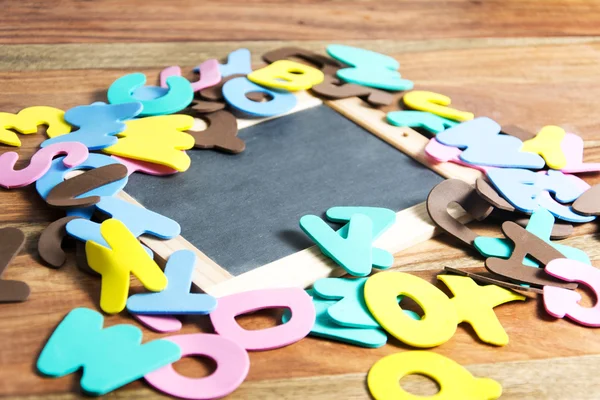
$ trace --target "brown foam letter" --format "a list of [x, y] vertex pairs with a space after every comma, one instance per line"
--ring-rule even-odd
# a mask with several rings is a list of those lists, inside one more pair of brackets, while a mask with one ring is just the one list
[[229, 111], [221, 110], [211, 114], [202, 115], [201, 118], [207, 121], [208, 127], [203, 131], [187, 131], [195, 138], [195, 148], [208, 149], [213, 148], [236, 154], [245, 150], [245, 142], [237, 137], [238, 130], [237, 123], [237, 119]]
[[46, 227], [42, 233], [38, 242], [38, 251], [41, 258], [53, 268], [58, 268], [62, 266], [66, 259], [65, 253], [62, 249], [62, 242], [67, 234], [66, 229], [67, 222], [81, 217], [73, 216], [67, 216], [55, 221]]
[[523, 260], [527, 254], [545, 266], [551, 261], [558, 258], [565, 258], [562, 254], [545, 242], [512, 221], [507, 221], [502, 224], [502, 231], [514, 244], [514, 249], [509, 259], [503, 259], [492, 257], [486, 259], [485, 264], [486, 268], [491, 272], [519, 282], [540, 286], [555, 286], [568, 289], [573, 289], [577, 287], [577, 283], [569, 283], [551, 276], [545, 272], [543, 268], [537, 268], [523, 265]]
[[0, 303], [5, 302], [21, 302], [27, 300], [30, 294], [30, 288], [25, 282], [8, 280], [2, 280], [1, 277], [8, 266], [17, 254], [19, 253], [25, 242], [25, 237], [22, 231], [16, 228], [4, 228], [0, 230]]
[[66, 209], [86, 207], [92, 206], [100, 201], [100, 196], [90, 196], [83, 198], [75, 198], [78, 196], [105, 185], [127, 177], [127, 168], [121, 164], [111, 164], [90, 170], [82, 174], [62, 182], [57, 185], [51, 190], [46, 199], [47, 203], [52, 206]]
[[326, 75], [324, 81], [321, 83], [312, 87], [311, 90], [315, 93], [319, 95], [334, 99], [339, 99], [353, 97], [359, 97], [365, 101], [375, 106], [381, 106], [390, 105], [394, 100], [394, 95], [385, 91], [350, 83], [343, 83], [338, 79], [334, 77]]
[[591, 187], [585, 192], [574, 202], [572, 206], [575, 212], [587, 216], [600, 215], [600, 184]]
[[493, 211], [493, 207], [480, 197], [472, 186], [461, 180], [457, 179], [449, 179], [442, 182], [432, 189], [427, 199], [427, 210], [434, 223], [446, 232], [462, 241], [467, 245], [472, 246], [474, 240], [478, 235], [451, 216], [448, 212], [448, 206], [452, 203], [457, 203], [474, 218], [478, 220], [483, 220]]
[[199, 113], [208, 113], [215, 112], [221, 110], [225, 108], [225, 103], [221, 102], [212, 101], [194, 100], [191, 109]]
[[481, 197], [497, 208], [503, 210], [514, 212], [515, 208], [506, 200], [487, 182], [482, 178], [478, 178], [476, 181], [475, 189]]

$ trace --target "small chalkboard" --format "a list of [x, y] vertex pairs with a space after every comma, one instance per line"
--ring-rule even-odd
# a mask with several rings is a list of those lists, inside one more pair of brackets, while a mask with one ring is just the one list
[[239, 275], [311, 246], [311, 242], [298, 227], [298, 220], [305, 214], [322, 214], [329, 208], [335, 206], [365, 206], [384, 207], [399, 211], [424, 201], [430, 190], [443, 178], [370, 133], [325, 105], [321, 105], [243, 129], [238, 135], [246, 142], [246, 150], [237, 156], [213, 151], [193, 150], [188, 152], [192, 160], [190, 169], [186, 173], [163, 177], [134, 174], [129, 180], [126, 191], [147, 208], [181, 222], [183, 237], [234, 276]]
[[[268, 119], [238, 119], [239, 136], [246, 142], [246, 150], [237, 156], [209, 150], [188, 150], [192, 161], [190, 169], [184, 173], [168, 177], [133, 175], [119, 197], [175, 219], [182, 225], [182, 236], [166, 241], [143, 235], [140, 240], [154, 251], [158, 259], [166, 260], [175, 250], [190, 249], [196, 253], [198, 259], [192, 281], [203, 290], [216, 296], [269, 287], [306, 287], [321, 277], [342, 275], [343, 271], [306, 238], [297, 225], [301, 216], [307, 214], [322, 215], [329, 207], [347, 205], [384, 207], [397, 210], [396, 223], [373, 244], [394, 254], [432, 237], [438, 232], [427, 213], [424, 201], [431, 188], [444, 178], [457, 178], [472, 183], [481, 175], [478, 171], [451, 163], [437, 163], [428, 158], [424, 151], [428, 138], [410, 128], [393, 126], [386, 122], [384, 112], [369, 105], [356, 97], [323, 102], [306, 92], [297, 92], [298, 104], [290, 113]], [[469, 220], [461, 209], [451, 208], [449, 213], [463, 222]], [[198, 120], [193, 130], [201, 130], [204, 123]]]

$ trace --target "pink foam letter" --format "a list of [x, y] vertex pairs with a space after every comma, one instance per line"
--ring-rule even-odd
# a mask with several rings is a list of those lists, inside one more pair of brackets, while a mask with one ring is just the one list
[[[544, 304], [547, 312], [551, 315], [557, 318], [564, 318], [565, 316], [583, 325], [593, 327], [600, 327], [600, 302], [596, 299], [596, 304], [592, 307], [584, 307], [579, 304], [581, 297], [579, 293], [571, 290], [549, 286], [545, 286], [543, 292]], [[600, 292], [600, 270], [592, 266], [577, 261], [566, 259], [555, 259], [549, 263], [545, 268], [546, 272], [555, 277], [571, 282], [579, 282], [591, 288], [598, 300]]]
[[[248, 350], [268, 350], [283, 347], [301, 340], [309, 333], [313, 326], [316, 317], [316, 313], [310, 296], [303, 290], [299, 288], [285, 288], [283, 289], [268, 289], [244, 292], [223, 297], [218, 299], [218, 306], [210, 315], [213, 326], [217, 333], [234, 341]], [[283, 307], [291, 310], [291, 319], [285, 324], [261, 330], [245, 330], [236, 322], [235, 316], [263, 309]]]
[[201, 378], [188, 378], [177, 373], [170, 364], [148, 374], [144, 377], [150, 385], [163, 392], [176, 397], [188, 399], [212, 399], [224, 397], [239, 387], [246, 377], [249, 370], [250, 363], [248, 353], [236, 343], [219, 335], [199, 333], [167, 337], [163, 339], [176, 343], [181, 349], [182, 357], [193, 355], [201, 355], [209, 357], [215, 360], [217, 364], [217, 369], [212, 375]]
[[450, 146], [445, 145], [441, 143], [434, 138], [432, 138], [428, 143], [425, 148], [426, 154], [433, 159], [438, 162], [450, 162], [482, 171], [483, 172], [492, 167], [481, 166], [464, 162], [459, 157], [462, 152], [462, 150], [456, 147]]
[[[219, 62], [215, 59], [209, 59], [198, 66], [200, 77], [199, 81], [191, 82], [192, 90], [196, 92], [215, 85], [221, 81], [221, 76], [219, 68]], [[172, 66], [164, 69], [160, 74], [161, 87], [167, 88], [166, 79], [171, 76], [181, 76], [181, 68], [178, 66]]]
[[179, 331], [182, 327], [181, 321], [176, 318], [172, 316], [156, 315], [150, 315], [132, 314], [138, 321], [147, 327], [155, 331], [162, 333], [174, 332]]
[[583, 139], [578, 135], [571, 133], [567, 133], [561, 143], [561, 148], [567, 160], [567, 165], [560, 170], [565, 173], [576, 173], [600, 171], [600, 163], [583, 163], [583, 156], [584, 146]]
[[0, 156], [0, 186], [10, 189], [24, 187], [36, 181], [40, 178], [50, 169], [53, 158], [59, 155], [67, 154], [62, 161], [65, 166], [69, 168], [79, 165], [87, 159], [89, 153], [87, 148], [84, 144], [77, 142], [60, 142], [45, 147], [36, 152], [32, 157], [29, 164], [26, 168], [19, 170], [14, 170], [14, 166], [19, 158], [18, 152], [6, 152]]
[[180, 172], [176, 170], [166, 166], [153, 163], [116, 156], [112, 155], [111, 157], [115, 159], [122, 164], [126, 166], [129, 176], [135, 172], [139, 172], [151, 175], [158, 176], [171, 175]]

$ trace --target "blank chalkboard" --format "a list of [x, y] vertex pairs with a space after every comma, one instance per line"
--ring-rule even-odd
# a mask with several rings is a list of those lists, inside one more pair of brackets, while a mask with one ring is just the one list
[[238, 136], [246, 141], [246, 150], [236, 156], [209, 150], [188, 150], [192, 161], [190, 169], [184, 173], [163, 177], [135, 174], [131, 176], [125, 190], [145, 207], [178, 221], [182, 227], [182, 236], [233, 275], [238, 275], [306, 248], [313, 244], [298, 227], [298, 220], [305, 214], [322, 215], [331, 206], [364, 206], [385, 207], [398, 211], [423, 202], [431, 189], [444, 179], [325, 105], [285, 116], [243, 129]]

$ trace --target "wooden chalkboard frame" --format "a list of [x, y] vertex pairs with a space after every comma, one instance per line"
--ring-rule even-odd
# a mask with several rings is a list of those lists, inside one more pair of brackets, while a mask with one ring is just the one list
[[[306, 287], [323, 277], [344, 275], [344, 271], [330, 259], [324, 256], [316, 246], [297, 252], [235, 277], [180, 235], [168, 241], [146, 236], [142, 236], [140, 240], [155, 252], [160, 261], [164, 261], [175, 251], [185, 249], [195, 251], [197, 258], [193, 281], [200, 289], [216, 297], [249, 290], [278, 287]], [[385, 121], [385, 113], [372, 107], [356, 97], [324, 102], [305, 91], [295, 93], [298, 99], [298, 104], [289, 114], [325, 104], [417, 161], [446, 178], [457, 178], [473, 184], [481, 174], [479, 171], [452, 163], [435, 163], [424, 152], [428, 139], [411, 128], [392, 126]], [[387, 250], [393, 254], [434, 237], [438, 231], [426, 212], [425, 202], [397, 212], [395, 224], [374, 243], [377, 247]], [[262, 122], [268, 119], [238, 119], [238, 128], [242, 129]], [[469, 217], [457, 207], [449, 210], [454, 217], [466, 222]], [[137, 200], [122, 191], [118, 197], [141, 206]]]

